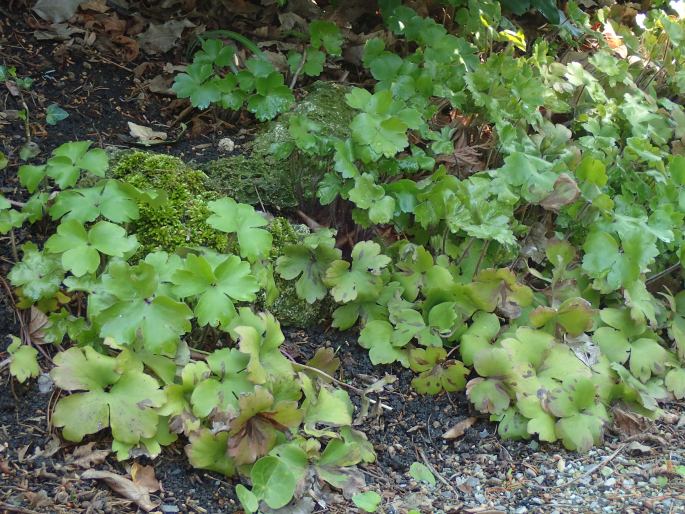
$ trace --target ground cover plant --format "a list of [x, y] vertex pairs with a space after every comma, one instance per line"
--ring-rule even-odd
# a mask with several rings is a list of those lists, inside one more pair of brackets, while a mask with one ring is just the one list
[[[332, 349], [320, 349], [309, 361], [299, 362], [281, 348], [285, 336], [270, 309], [280, 294], [277, 280], [291, 282], [298, 296], [309, 304], [329, 302], [333, 329], [358, 329], [358, 342], [375, 366], [400, 366], [413, 372], [412, 388], [426, 398], [464, 391], [474, 410], [496, 423], [500, 438], [545, 441], [584, 453], [601, 442], [614, 406], [651, 420], [660, 417], [662, 402], [685, 398], [685, 292], [681, 291], [685, 205], [684, 19], [668, 6], [656, 3], [623, 26], [609, 7], [585, 12], [572, 1], [561, 9], [553, 3], [479, 1], [446, 1], [451, 23], [395, 2], [378, 2], [385, 31], [359, 44], [359, 81], [343, 95], [353, 114], [344, 132], [330, 133], [304, 113], [287, 116], [287, 137], [273, 141], [269, 157], [291, 170], [291, 159], [314, 158], [317, 208], [310, 229], [275, 248], [267, 206], [246, 204], [216, 192], [199, 193], [202, 174], [183, 175], [191, 192], [177, 198], [158, 175], [135, 174], [149, 154], [112, 156], [89, 141], [64, 142], [42, 161], [26, 154], [16, 172], [24, 197], [0, 196], [0, 233], [11, 237], [33, 224], [48, 227], [45, 241], [25, 242], [7, 278], [18, 306], [42, 321], [39, 333], [17, 333], [7, 351], [8, 371], [20, 382], [40, 376], [39, 351], [51, 346], [50, 378], [63, 392], [50, 416], [66, 440], [76, 442], [107, 429], [118, 460], [144, 455], [154, 458], [181, 437], [191, 465], [241, 479], [235, 490], [245, 512], [276, 511], [313, 493], [307, 489], [327, 483], [365, 512], [381, 508], [382, 496], [363, 489], [365, 478], [357, 466], [374, 461], [376, 453], [359, 426], [372, 401], [367, 396], [392, 382], [388, 377], [360, 391], [335, 378], [340, 362]], [[230, 31], [214, 31], [198, 38], [190, 64], [176, 75], [172, 90], [195, 108], [246, 112], [263, 122], [293, 108], [296, 86], [319, 77], [343, 55], [344, 33], [332, 20], [313, 20], [301, 35], [301, 50], [290, 49], [282, 72], [252, 40]], [[555, 24], [553, 31], [531, 40], [518, 14]], [[429, 483], [434, 475], [417, 462], [411, 476]], [[361, 417], [355, 418], [350, 391], [360, 395]], [[167, 217], [174, 230], [149, 229]], [[192, 234], [177, 239], [179, 228], [193, 223]], [[53, 108], [52, 122], [65, 118]]]

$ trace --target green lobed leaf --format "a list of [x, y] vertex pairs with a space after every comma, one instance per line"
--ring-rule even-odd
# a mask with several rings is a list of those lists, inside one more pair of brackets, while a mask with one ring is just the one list
[[7, 351], [10, 357], [10, 364], [9, 368], [10, 374], [14, 377], [21, 383], [25, 382], [29, 378], [34, 378], [40, 375], [40, 367], [37, 361], [37, 357], [38, 353], [36, 349], [28, 345], [22, 344], [21, 340], [14, 336], [10, 336], [13, 342], [8, 346]]

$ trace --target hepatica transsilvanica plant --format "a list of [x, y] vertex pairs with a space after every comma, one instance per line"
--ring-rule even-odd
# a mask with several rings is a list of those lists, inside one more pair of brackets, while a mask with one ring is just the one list
[[[586, 450], [600, 441], [614, 401], [645, 416], [658, 417], [660, 400], [685, 397], [685, 294], [654, 289], [660, 276], [673, 272], [685, 257], [682, 232], [685, 209], [685, 113], [678, 102], [685, 90], [685, 23], [656, 9], [634, 33], [606, 18], [607, 11], [597, 11], [598, 22], [624, 35], [620, 48], [603, 37], [573, 2], [568, 2], [568, 29], [560, 28], [560, 38], [589, 43], [575, 60], [559, 62], [546, 40], [527, 45], [493, 1], [456, 5], [464, 34], [450, 34], [442, 25], [405, 7], [382, 9], [387, 25], [406, 51], [397, 54], [378, 37], [367, 40], [361, 60], [375, 81], [373, 89], [352, 88], [345, 99], [356, 112], [346, 139], [325, 138], [305, 115], [289, 118], [294, 145], [272, 149], [280, 159], [295, 151], [331, 158], [333, 165], [319, 179], [318, 196], [322, 205], [343, 201], [352, 207], [353, 222], [365, 228], [390, 227], [394, 240], [357, 241], [347, 260], [335, 246], [335, 230], [322, 229], [285, 248], [274, 270], [295, 285], [298, 295], [311, 304], [330, 296], [336, 305], [332, 325], [342, 330], [360, 326], [359, 342], [375, 365], [397, 363], [416, 372], [412, 387], [428, 395], [464, 390], [476, 409], [498, 422], [502, 437], [562, 442], [568, 449]], [[302, 368], [279, 349], [284, 338], [276, 318], [249, 308], [259, 292], [273, 287], [266, 220], [251, 207], [225, 197], [210, 202], [208, 224], [226, 235], [226, 252], [199, 248], [139, 255], [136, 234], [128, 230], [141, 209], [164, 204], [165, 194], [106, 178], [107, 155], [82, 141], [59, 146], [44, 165], [22, 165], [18, 178], [32, 196], [22, 208], [0, 196], [0, 231], [4, 233], [46, 217], [57, 227], [41, 248], [28, 242], [9, 276], [22, 307], [47, 314], [41, 337], [45, 343], [73, 343], [55, 356], [51, 377], [67, 393], [56, 405], [52, 420], [72, 442], [109, 427], [118, 458], [155, 454], [182, 435], [188, 439], [186, 451], [193, 466], [251, 478], [251, 488], [237, 486], [239, 498], [248, 511], [286, 506], [303, 478], [314, 476], [344, 491], [359, 479], [353, 466], [374, 460], [373, 449], [353, 424], [349, 395], [327, 379], [340, 364], [331, 351], [322, 349]], [[173, 89], [199, 107], [242, 108], [243, 104], [261, 120], [287, 109], [294, 99], [281, 74], [257, 54], [237, 69], [232, 48], [217, 40], [207, 40]], [[292, 68], [313, 76], [321, 72], [325, 54], [340, 54], [340, 34], [328, 24], [312, 24], [308, 51], [289, 57]], [[20, 381], [39, 374], [35, 350], [17, 339], [9, 348], [12, 372]], [[455, 151], [455, 138], [465, 132], [490, 135], [484, 168]], [[187, 343], [193, 330], [207, 327], [219, 335], [218, 349], [205, 355], [191, 350]], [[440, 126], [436, 114], [449, 105], [459, 120]], [[89, 187], [78, 186], [84, 173], [96, 176]]]

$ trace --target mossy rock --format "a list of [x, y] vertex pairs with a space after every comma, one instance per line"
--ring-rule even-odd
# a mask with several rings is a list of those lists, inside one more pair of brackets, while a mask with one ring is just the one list
[[[332, 310], [330, 302], [320, 301], [311, 304], [298, 297], [295, 287], [295, 282], [283, 280], [274, 270], [274, 278], [279, 294], [273, 303], [265, 307], [275, 316], [283, 326], [299, 328], [307, 328], [315, 325], [330, 316]], [[273, 239], [271, 258], [274, 265], [278, 257], [283, 254], [283, 250], [286, 245], [299, 243], [311, 231], [304, 225], [293, 225], [286, 218], [278, 217], [272, 220], [267, 228], [271, 232]]]
[[256, 205], [261, 204], [277, 210], [291, 209], [315, 199], [318, 182], [326, 171], [332, 168], [332, 159], [306, 155], [298, 150], [293, 151], [288, 158], [279, 160], [272, 153], [274, 147], [294, 142], [289, 130], [290, 119], [295, 115], [304, 116], [320, 125], [320, 135], [345, 139], [350, 136], [349, 125], [356, 112], [346, 104], [344, 96], [351, 88], [341, 84], [317, 82], [310, 87], [306, 96], [296, 104], [293, 110], [283, 114], [277, 119], [265, 125], [249, 146], [249, 151], [242, 155], [218, 159], [207, 163], [203, 168], [209, 177], [208, 187], [233, 198], [240, 202]]
[[207, 178], [204, 173], [188, 166], [181, 160], [173, 156], [143, 152], [132, 152], [120, 157], [111, 170], [111, 175], [140, 189], [154, 189], [164, 191], [168, 196], [168, 201], [159, 206], [140, 205], [140, 218], [132, 222], [131, 231], [136, 233], [141, 246], [138, 254], [142, 256], [154, 251], [161, 250], [172, 252], [181, 247], [205, 246], [220, 251], [226, 250], [229, 236], [211, 227], [205, 222], [211, 213], [206, 205], [208, 201], [218, 198], [218, 194], [207, 190], [205, 184]]

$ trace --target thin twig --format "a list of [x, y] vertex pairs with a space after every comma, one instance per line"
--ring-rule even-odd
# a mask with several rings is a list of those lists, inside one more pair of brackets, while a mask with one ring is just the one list
[[295, 85], [299, 75], [304, 67], [307, 56], [307, 52], [306, 47], [303, 51], [302, 57], [297, 69], [296, 70], [291, 80], [289, 87], [292, 91]]
[[620, 454], [627, 445], [623, 443], [618, 449], [605, 459], [599, 463], [593, 466], [584, 473], [573, 479], [558, 485], [548, 486], [543, 486], [536, 484], [529, 484], [531, 488], [547, 490], [552, 489], [564, 488], [573, 484], [591, 475], [599, 469], [605, 466], [616, 457]]
[[[307, 365], [296, 362], [293, 358], [284, 353], [282, 354], [298, 367], [310, 371], [314, 372], [326, 378], [339, 385], [349, 389], [362, 396], [366, 396], [365, 391], [354, 386], [341, 381], [321, 370]], [[393, 411], [393, 408], [370, 398], [367, 398], [370, 403], [373, 404], [379, 403], [381, 408], [388, 411]]]
[[13, 228], [11, 231], [10, 229], [10, 236], [12, 251], [12, 255], [14, 259], [15, 262], [18, 262], [19, 260], [14, 232]]
[[682, 267], [681, 263], [676, 263], [668, 268], [656, 274], [649, 277], [645, 280], [645, 285], [648, 285], [658, 280], [664, 276], [666, 276], [676, 271]]
[[418, 453], [425, 464], [435, 476], [457, 496], [460, 495], [459, 494], [449, 481], [442, 476], [431, 463], [427, 458], [425, 454], [422, 449], [417, 448]]
[[39, 514], [38, 511], [32, 510], [27, 509], [9, 504], [0, 501], [0, 509], [3, 512], [10, 512], [20, 514]]
[[481, 265], [490, 244], [491, 240], [487, 240], [483, 245], [482, 249], [480, 253], [479, 257], [474, 270], [474, 276], [478, 274]]
[[27, 144], [31, 143], [30, 119], [29, 117], [30, 115], [29, 109], [26, 103], [23, 99], [23, 96], [22, 98], [22, 102], [21, 102], [25, 112], [25, 118], [24, 122], [27, 142]]
[[311, 230], [318, 230], [322, 228], [322, 225], [317, 222], [315, 220], [299, 209], [297, 209], [296, 212], [298, 215], [305, 223]]

